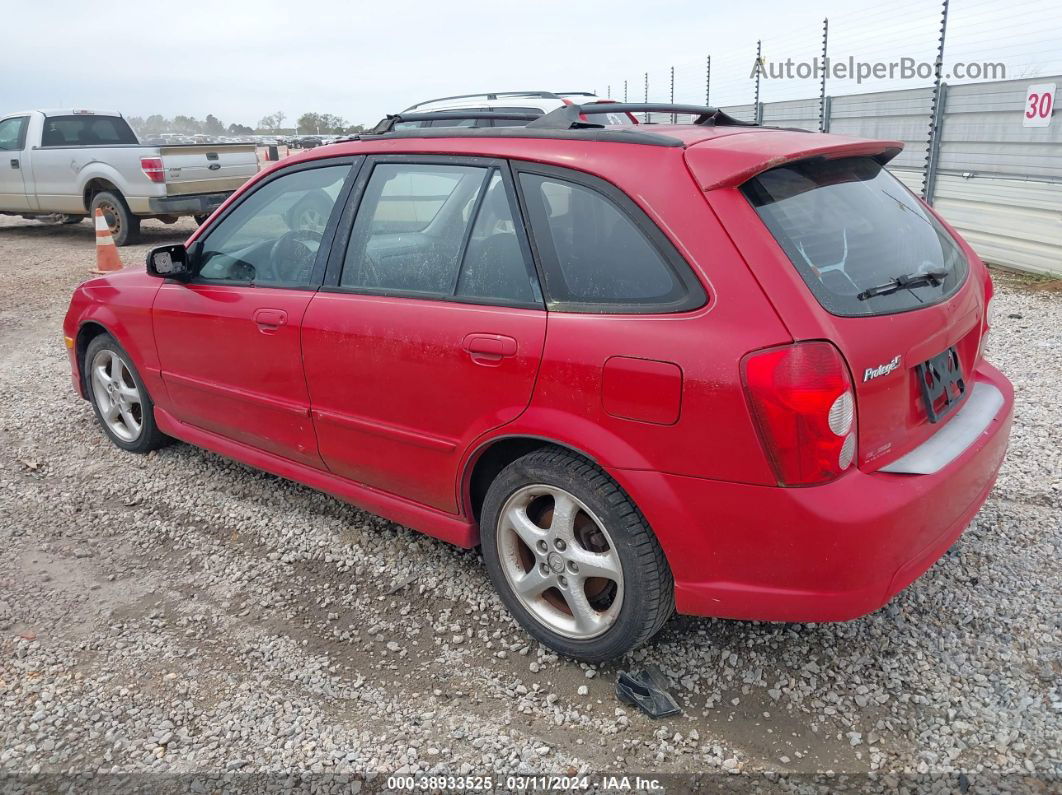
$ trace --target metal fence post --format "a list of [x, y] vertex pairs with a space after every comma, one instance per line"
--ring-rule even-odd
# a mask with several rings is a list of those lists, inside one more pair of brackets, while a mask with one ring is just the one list
[[819, 127], [820, 132], [825, 132], [828, 128], [828, 123], [826, 119], [827, 111], [826, 85], [827, 75], [827, 70], [828, 22], [828, 18], [824, 18], [823, 23], [823, 36], [820, 91], [820, 104]]
[[823, 99], [822, 124], [822, 132], [829, 132], [831, 119], [832, 105], [832, 97], [826, 95]]
[[[648, 105], [649, 89], [649, 76], [648, 72], [644, 72], [644, 102]], [[650, 118], [650, 114], [647, 112], [645, 112], [644, 117], [644, 122], [649, 124]]]
[[711, 69], [711, 57], [709, 54], [706, 59], [706, 73], [705, 96], [705, 105], [710, 107], [710, 91]]
[[[754, 109], [758, 108], [760, 100], [760, 81], [762, 66], [762, 56], [761, 41], [757, 39], [756, 58], [755, 81], [754, 105]], [[756, 113], [758, 116], [758, 109]]]
[[942, 119], [942, 109], [944, 96], [946, 89], [942, 80], [943, 70], [943, 60], [948, 14], [949, 0], [942, 0], [941, 23], [935, 67], [935, 78], [930, 111], [930, 123], [926, 157], [923, 174], [922, 198], [928, 203], [932, 204], [940, 145], [940, 127]]
[[624, 103], [628, 103], [628, 81], [624, 79], [623, 88], [623, 99]]
[[[675, 66], [670, 66], [670, 101], [673, 106], [674, 103], [675, 75]], [[672, 124], [677, 124], [677, 115], [673, 112], [671, 115], [671, 120]]]
[[936, 90], [931, 125], [931, 136], [929, 142], [923, 192], [923, 198], [928, 204], [933, 205], [939, 164], [941, 145], [941, 132], [944, 121], [946, 109], [948, 85], [944, 83], [940, 83]]

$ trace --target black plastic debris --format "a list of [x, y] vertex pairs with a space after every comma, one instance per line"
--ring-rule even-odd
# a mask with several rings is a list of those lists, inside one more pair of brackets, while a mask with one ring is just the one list
[[654, 666], [649, 666], [645, 670], [634, 673], [620, 672], [616, 686], [616, 694], [620, 701], [637, 707], [652, 718], [656, 719], [680, 713], [678, 704], [668, 691], [666, 677]]

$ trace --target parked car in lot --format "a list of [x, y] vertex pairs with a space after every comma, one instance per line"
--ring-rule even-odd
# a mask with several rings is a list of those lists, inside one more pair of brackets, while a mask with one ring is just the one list
[[192, 215], [202, 220], [259, 169], [253, 146], [141, 144], [123, 117], [117, 113], [82, 110], [49, 110], [14, 113], [0, 119], [0, 214], [34, 217], [61, 214], [73, 224], [101, 209], [118, 246], [135, 241], [142, 217], [157, 218], [171, 222], [181, 215]]
[[[146, 266], [87, 281], [75, 291], [64, 324], [75, 390], [90, 402], [106, 435], [121, 449], [144, 453], [174, 437], [337, 495], [430, 535], [468, 548], [481, 543], [487, 571], [508, 609], [532, 636], [561, 653], [591, 661], [611, 660], [652, 637], [673, 612], [751, 620], [828, 621], [851, 619], [876, 609], [918, 577], [953, 543], [987, 497], [1005, 452], [1012, 417], [1013, 388], [983, 357], [992, 284], [984, 264], [952, 228], [884, 169], [903, 144], [750, 126], [709, 108], [623, 104], [606, 112], [692, 112], [694, 125], [592, 126], [600, 105], [568, 105], [518, 128], [399, 130], [288, 158], [247, 184], [184, 244], [154, 249]], [[316, 201], [316, 223], [293, 210]]]

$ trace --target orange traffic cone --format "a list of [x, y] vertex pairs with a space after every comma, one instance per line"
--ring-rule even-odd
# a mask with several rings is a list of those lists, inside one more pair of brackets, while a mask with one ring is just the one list
[[97, 208], [95, 212], [95, 220], [97, 266], [91, 272], [95, 274], [104, 274], [121, 270], [123, 265], [120, 259], [108, 225], [101, 209]]

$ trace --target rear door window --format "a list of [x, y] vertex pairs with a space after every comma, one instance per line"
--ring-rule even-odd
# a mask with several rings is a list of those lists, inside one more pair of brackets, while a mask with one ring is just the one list
[[[962, 249], [947, 231], [894, 176], [871, 158], [847, 158], [834, 160], [814, 160], [772, 169], [745, 183], [741, 189], [822, 307], [838, 316], [863, 316], [896, 313], [937, 303], [952, 295], [964, 281], [968, 268]], [[896, 280], [913, 281], [911, 286], [896, 289]]]

